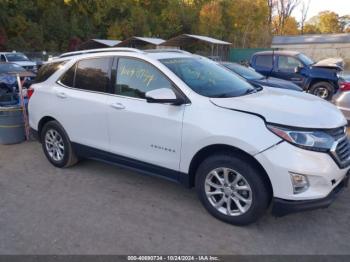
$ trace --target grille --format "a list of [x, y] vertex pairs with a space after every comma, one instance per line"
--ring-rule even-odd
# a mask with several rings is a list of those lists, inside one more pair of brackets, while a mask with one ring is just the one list
[[350, 153], [350, 144], [348, 139], [346, 138], [342, 140], [338, 143], [338, 144], [335, 151], [338, 158], [341, 162], [347, 161], [349, 159]]
[[346, 134], [346, 127], [341, 127], [328, 130], [326, 132], [333, 137], [336, 142], [334, 144], [330, 152], [336, 162], [340, 168], [344, 168], [350, 165], [350, 143], [348, 138]]

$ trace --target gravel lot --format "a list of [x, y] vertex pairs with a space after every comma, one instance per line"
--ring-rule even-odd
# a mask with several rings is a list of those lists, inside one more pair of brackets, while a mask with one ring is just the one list
[[145, 176], [103, 163], [87, 160], [70, 169], [56, 169], [44, 157], [39, 142], [28, 142], [17, 145], [0, 146], [0, 254], [350, 254], [350, 190], [344, 191], [337, 201], [328, 209], [314, 211], [290, 215], [282, 218], [275, 218], [268, 214], [256, 224], [246, 227], [236, 227], [220, 222], [209, 215], [200, 204], [194, 191], [162, 179]]

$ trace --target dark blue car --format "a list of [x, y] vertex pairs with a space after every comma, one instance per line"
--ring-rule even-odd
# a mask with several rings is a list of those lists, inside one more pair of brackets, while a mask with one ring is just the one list
[[239, 75], [244, 78], [249, 82], [254, 85], [254, 84], [264, 86], [286, 89], [297, 91], [302, 91], [302, 88], [301, 88], [295, 84], [289, 81], [284, 80], [272, 77], [267, 77], [262, 75], [254, 70], [254, 69], [246, 67], [236, 63], [228, 62], [222, 62], [221, 64], [227, 68], [231, 71]]
[[342, 64], [338, 61], [329, 59], [320, 61], [321, 62], [316, 63], [311, 59], [305, 55], [299, 52], [289, 51], [265, 51], [261, 52], [258, 52], [252, 55], [250, 62], [250, 66], [263, 75], [269, 77], [274, 77], [286, 80], [291, 81], [299, 86], [304, 90], [327, 100], [331, 100], [332, 96], [336, 93], [339, 87], [338, 84], [338, 74], [342, 69]]

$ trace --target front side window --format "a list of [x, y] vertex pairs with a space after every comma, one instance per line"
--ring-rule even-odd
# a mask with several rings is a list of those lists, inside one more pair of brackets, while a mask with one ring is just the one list
[[182, 80], [193, 90], [199, 94], [208, 97], [232, 97], [244, 95], [255, 91], [254, 87], [242, 78], [214, 62], [202, 57], [186, 57], [180, 58], [161, 59], [160, 61], [179, 77]]
[[119, 95], [130, 97], [139, 98], [144, 99], [146, 92], [157, 89], [164, 88], [172, 88], [172, 83], [156, 68], [152, 65], [146, 62], [137, 59], [127, 58], [119, 58], [117, 72], [116, 82], [113, 88], [113, 93]]
[[6, 59], [4, 55], [1, 55], [0, 58], [1, 63], [2, 62], [6, 62]]
[[105, 58], [98, 58], [81, 60], [77, 64], [75, 75], [74, 86], [75, 88], [92, 91], [101, 92], [107, 92], [108, 87], [110, 82], [110, 75], [109, 71], [111, 60], [109, 57]]
[[293, 57], [289, 56], [279, 56], [278, 59], [278, 69], [279, 69], [283, 71], [289, 71], [294, 72], [295, 67], [299, 66], [303, 66], [302, 65], [300, 62], [300, 61]]

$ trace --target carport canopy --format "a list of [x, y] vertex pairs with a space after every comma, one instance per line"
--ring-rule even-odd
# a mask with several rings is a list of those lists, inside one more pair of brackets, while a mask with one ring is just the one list
[[120, 43], [122, 41], [117, 40], [101, 39], [91, 39], [89, 40], [84, 42], [78, 46], [77, 50], [95, 49], [100, 48], [104, 48], [113, 47]]
[[170, 39], [161, 44], [160, 47], [165, 47], [165, 46], [169, 47], [180, 48], [182, 49], [187, 48], [192, 49], [188, 51], [195, 52], [199, 54], [204, 55], [214, 60], [227, 60], [231, 43], [210, 37], [206, 36], [199, 35], [185, 34], [180, 35]]
[[153, 47], [153, 48], [158, 46], [164, 42], [166, 41], [160, 38], [146, 37], [141, 37], [133, 36], [117, 44], [116, 47], [132, 47], [136, 48], [149, 47]]
[[182, 34], [182, 35], [177, 36], [170, 39], [166, 41], [159, 45], [164, 46], [181, 47], [186, 45], [195, 43], [199, 41], [199, 42], [203, 42], [208, 44], [217, 46], [218, 45], [223, 45], [227, 46], [231, 45], [231, 43], [217, 39], [211, 37], [199, 35], [186, 34]]

